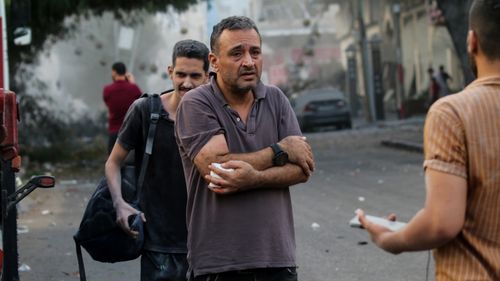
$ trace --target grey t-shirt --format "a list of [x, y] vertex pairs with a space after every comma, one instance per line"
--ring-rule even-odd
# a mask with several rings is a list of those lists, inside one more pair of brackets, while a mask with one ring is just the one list
[[281, 267], [295, 266], [295, 241], [291, 200], [288, 188], [277, 188], [257, 189], [229, 195], [218, 195], [212, 192], [194, 164], [194, 159], [200, 150], [214, 135], [224, 133], [230, 153], [245, 153], [258, 151], [290, 135], [301, 135], [297, 120], [286, 96], [277, 88], [259, 83], [254, 92], [256, 98], [246, 124], [241, 121], [237, 113], [229, 107], [218, 87], [213, 76], [211, 83], [197, 88], [189, 92], [182, 100], [177, 113], [176, 128], [176, 136], [183, 163], [188, 192], [187, 213], [188, 239], [188, 259], [195, 276], [206, 274], [254, 268]]

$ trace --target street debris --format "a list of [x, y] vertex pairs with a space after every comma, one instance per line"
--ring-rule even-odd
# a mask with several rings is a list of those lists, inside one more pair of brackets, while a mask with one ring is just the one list
[[361, 245], [366, 245], [369, 243], [365, 241], [360, 241], [356, 244]]
[[378, 180], [378, 184], [383, 184], [384, 182], [384, 180], [380, 179]]
[[319, 230], [320, 226], [318, 223], [314, 222], [311, 224], [311, 227], [314, 231]]
[[361, 196], [359, 198], [358, 196], [358, 201], [363, 202], [365, 201], [365, 198]]
[[29, 231], [29, 230], [28, 226], [24, 225], [18, 225], [17, 228], [17, 234], [21, 234], [28, 233]]
[[42, 211], [41, 212], [42, 215], [48, 215], [53, 213], [49, 210], [47, 209]]
[[19, 265], [18, 271], [21, 272], [27, 272], [31, 270], [31, 267], [28, 265], [24, 263], [20, 266]]

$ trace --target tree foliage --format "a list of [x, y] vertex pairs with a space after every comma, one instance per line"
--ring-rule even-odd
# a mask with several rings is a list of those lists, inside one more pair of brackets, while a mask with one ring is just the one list
[[[110, 12], [114, 14], [115, 18], [126, 24], [133, 24], [135, 19], [134, 12], [141, 11], [152, 13], [166, 10], [168, 6], [173, 8], [178, 11], [184, 11], [192, 5], [198, 2], [197, 0], [106, 0], [31, 0], [30, 11], [30, 26], [32, 29], [32, 44], [27, 47], [15, 46], [12, 40], [9, 40], [10, 72], [12, 78], [15, 75], [20, 64], [24, 61], [31, 61], [42, 48], [44, 43], [47, 39], [51, 38], [55, 41], [62, 39], [70, 33], [73, 28], [64, 25], [65, 18], [72, 16], [79, 18], [87, 18], [93, 15], [100, 15], [106, 12]], [[7, 19], [8, 33], [10, 38], [13, 33], [12, 25], [13, 19], [8, 12]], [[23, 1], [21, 0], [8, 0], [6, 3], [6, 11], [10, 12], [13, 1]], [[23, 85], [18, 85], [13, 81], [12, 89], [16, 91]]]
[[[104, 126], [106, 117], [102, 115], [99, 121], [87, 116], [77, 119], [66, 116], [47, 108], [54, 108], [46, 105], [56, 102], [47, 93], [46, 84], [35, 77], [33, 71], [34, 60], [44, 49], [48, 41], [52, 44], [71, 36], [77, 28], [78, 23], [93, 16], [99, 16], [106, 12], [112, 13], [116, 19], [125, 25], [133, 25], [140, 22], [139, 14], [163, 11], [170, 7], [178, 11], [183, 11], [199, 1], [197, 0], [57, 0], [32, 0], [29, 6], [29, 12], [23, 11], [24, 15], [30, 15], [29, 25], [32, 30], [32, 43], [28, 46], [17, 46], [13, 44], [12, 36], [13, 32], [13, 25], [19, 21], [11, 12], [13, 1], [18, 1], [16, 5], [22, 2], [26, 5], [25, 0], [6, 0], [9, 52], [10, 88], [18, 94], [20, 114], [19, 135], [21, 154], [36, 162], [65, 161], [71, 161], [80, 162], [86, 159], [93, 159], [105, 156], [105, 140], [106, 130]], [[25, 95], [27, 87], [36, 87], [38, 92], [36, 96]], [[72, 17], [71, 24], [65, 19]]]

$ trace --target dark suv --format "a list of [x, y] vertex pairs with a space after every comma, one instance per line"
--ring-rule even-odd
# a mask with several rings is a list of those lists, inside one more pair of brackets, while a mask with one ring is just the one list
[[333, 125], [340, 129], [345, 128], [351, 128], [352, 126], [349, 106], [342, 92], [336, 89], [313, 89], [311, 90], [306, 90], [291, 99], [291, 103], [297, 117], [300, 127], [303, 132], [309, 131], [316, 127]]

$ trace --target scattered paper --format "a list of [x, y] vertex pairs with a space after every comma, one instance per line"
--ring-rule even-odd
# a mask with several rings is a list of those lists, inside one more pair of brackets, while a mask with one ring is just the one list
[[18, 268], [19, 272], [27, 272], [31, 270], [30, 266], [24, 263]]
[[21, 234], [28, 233], [29, 231], [29, 230], [28, 226], [24, 225], [18, 225], [17, 228], [17, 234]]
[[321, 227], [320, 226], [318, 223], [314, 222], [311, 224], [311, 228], [316, 231], [317, 230]]

